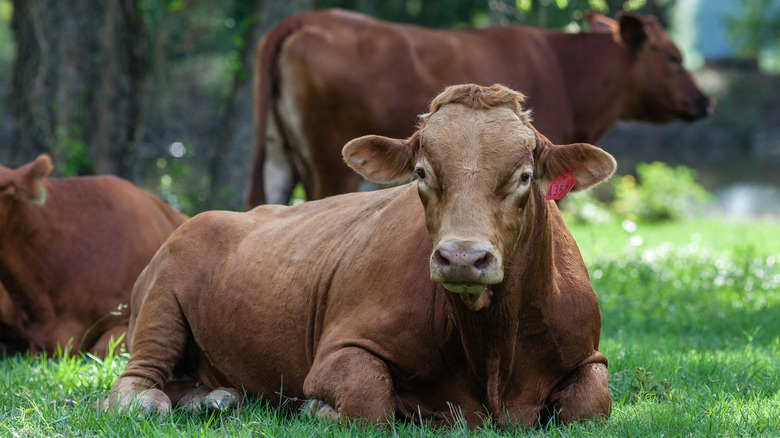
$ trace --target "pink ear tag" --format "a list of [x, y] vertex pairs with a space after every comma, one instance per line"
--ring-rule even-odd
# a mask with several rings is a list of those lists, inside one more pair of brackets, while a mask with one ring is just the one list
[[549, 182], [546, 195], [546, 199], [560, 200], [565, 195], [575, 186], [575, 181], [570, 170], [568, 172], [560, 174]]

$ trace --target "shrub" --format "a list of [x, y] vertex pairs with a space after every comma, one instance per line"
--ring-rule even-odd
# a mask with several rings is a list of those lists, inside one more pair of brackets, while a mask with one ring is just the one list
[[696, 183], [696, 171], [685, 166], [672, 167], [662, 162], [638, 163], [636, 170], [638, 181], [631, 175], [614, 177], [612, 181], [615, 192], [615, 200], [611, 206], [617, 214], [635, 221], [652, 222], [680, 219], [693, 213], [700, 213], [708, 201], [712, 200], [712, 195]]

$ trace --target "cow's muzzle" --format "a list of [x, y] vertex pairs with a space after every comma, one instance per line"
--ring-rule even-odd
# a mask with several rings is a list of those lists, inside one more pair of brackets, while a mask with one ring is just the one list
[[503, 267], [500, 257], [491, 244], [464, 240], [451, 239], [440, 242], [433, 251], [430, 260], [431, 281], [442, 283], [445, 288], [456, 293], [478, 294], [484, 291], [489, 285], [500, 283], [503, 279]]
[[708, 117], [713, 113], [716, 103], [714, 99], [708, 97], [703, 94], [692, 100], [686, 105], [685, 111], [679, 116], [686, 121], [694, 121]]

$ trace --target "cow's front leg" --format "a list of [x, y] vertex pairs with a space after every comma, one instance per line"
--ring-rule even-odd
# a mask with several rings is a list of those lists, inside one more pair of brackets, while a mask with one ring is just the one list
[[376, 356], [361, 348], [349, 347], [330, 354], [321, 360], [316, 360], [304, 383], [304, 394], [313, 399], [303, 407], [314, 417], [339, 420], [354, 419], [364, 419], [371, 423], [377, 423], [390, 420], [395, 412], [393, 384], [386, 364]]
[[607, 360], [601, 352], [596, 352], [578, 366], [560, 385], [551, 398], [552, 406], [559, 420], [564, 423], [583, 419], [606, 419], [611, 413], [611, 398], [608, 385]]

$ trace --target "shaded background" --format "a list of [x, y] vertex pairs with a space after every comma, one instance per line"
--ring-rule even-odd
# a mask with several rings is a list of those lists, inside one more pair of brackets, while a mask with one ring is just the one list
[[342, 7], [390, 20], [434, 27], [483, 26], [512, 23], [579, 31], [586, 10], [596, 10], [613, 17], [618, 10], [634, 10], [659, 17], [683, 51], [686, 65], [693, 70], [702, 89], [719, 101], [713, 117], [693, 124], [678, 122], [665, 125], [621, 122], [609, 132], [600, 145], [617, 157], [620, 174], [633, 173], [637, 162], [661, 161], [694, 167], [703, 186], [717, 194], [721, 205], [714, 214], [730, 217], [780, 214], [780, 58], [780, 0], [463, 0], [441, 1], [403, 0], [95, 0], [0, 0], [0, 163], [14, 168], [45, 152], [54, 157], [56, 177], [112, 172], [156, 193], [188, 215], [214, 208], [239, 210], [245, 197], [254, 145], [251, 106], [251, 57], [256, 39], [286, 15], [313, 8]]

